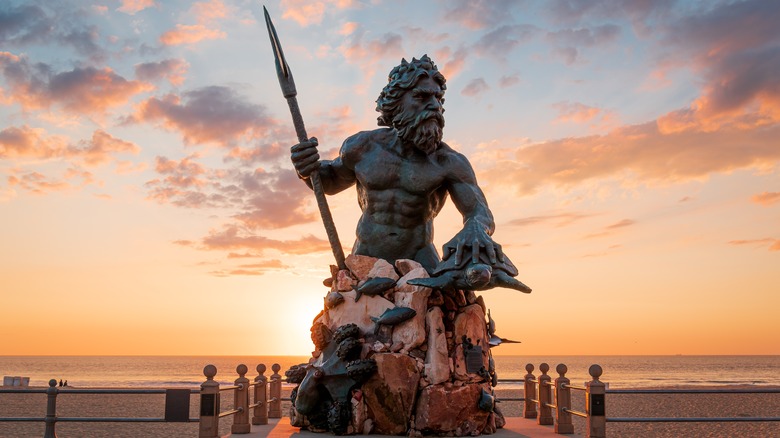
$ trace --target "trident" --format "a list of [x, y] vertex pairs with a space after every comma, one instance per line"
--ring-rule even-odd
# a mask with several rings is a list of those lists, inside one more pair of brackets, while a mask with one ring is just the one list
[[[299, 142], [309, 141], [297, 100], [297, 93], [293, 77], [286, 61], [274, 26], [266, 8], [263, 6], [267, 26], [275, 59], [277, 74], [283, 95], [286, 99], [291, 113], [295, 129]], [[334, 223], [321, 182], [318, 169], [310, 175], [310, 180], [330, 245], [339, 269], [346, 269], [345, 258]]]

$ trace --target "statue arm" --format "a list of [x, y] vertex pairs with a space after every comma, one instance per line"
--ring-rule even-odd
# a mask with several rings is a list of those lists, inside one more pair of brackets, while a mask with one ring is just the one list
[[[471, 256], [474, 263], [478, 262], [480, 252], [484, 251], [492, 264], [505, 259], [500, 245], [494, 241], [491, 237], [495, 229], [495, 225], [492, 213], [489, 208], [484, 194], [478, 185], [474, 171], [467, 159], [462, 155], [453, 151], [451, 161], [451, 167], [448, 180], [448, 191], [455, 205], [463, 216], [464, 225], [462, 230], [443, 247], [443, 259], [447, 259], [451, 256], [456, 256], [456, 264], [459, 264], [464, 256]], [[470, 249], [470, 253], [466, 252]]]
[[319, 155], [317, 151], [318, 142], [316, 138], [312, 138], [307, 142], [303, 142], [296, 145], [291, 148], [291, 157], [299, 177], [311, 188], [312, 186], [309, 176], [313, 171], [318, 171], [320, 175], [320, 179], [325, 193], [330, 195], [335, 194], [349, 187], [354, 184], [356, 180], [353, 167], [346, 163], [344, 158], [345, 154], [349, 152], [351, 145], [350, 138], [345, 141], [338, 157], [333, 160], [319, 160]]

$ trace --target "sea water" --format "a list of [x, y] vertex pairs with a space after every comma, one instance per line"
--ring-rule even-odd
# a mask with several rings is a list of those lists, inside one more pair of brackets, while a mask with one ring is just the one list
[[[30, 386], [47, 386], [50, 379], [67, 381], [70, 387], [155, 387], [159, 388], [198, 387], [205, 379], [202, 373], [205, 365], [212, 364], [219, 370], [215, 379], [223, 384], [231, 383], [237, 378], [236, 367], [243, 363], [250, 369], [246, 377], [253, 379], [257, 376], [256, 365], [266, 365], [265, 377], [272, 376], [272, 364], [280, 364], [280, 375], [292, 365], [308, 362], [307, 356], [0, 356], [0, 375], [30, 377]], [[685, 385], [703, 386], [738, 385], [780, 385], [780, 356], [690, 356], [686, 355], [666, 356], [501, 356], [494, 356], [499, 379], [521, 379], [526, 373], [526, 363], [534, 366], [534, 375], [540, 375], [539, 365], [544, 362], [550, 366], [549, 376], [557, 377], [556, 366], [562, 362], [569, 369], [566, 375], [573, 384], [580, 385], [589, 380], [588, 369], [592, 364], [599, 364], [604, 369], [600, 380], [609, 384], [611, 388], [632, 388], [665, 387]]]

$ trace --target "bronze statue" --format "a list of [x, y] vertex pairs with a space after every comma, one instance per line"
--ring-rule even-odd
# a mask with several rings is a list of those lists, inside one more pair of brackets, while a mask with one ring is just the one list
[[378, 124], [386, 127], [358, 133], [345, 140], [336, 159], [320, 161], [316, 147], [319, 143], [315, 137], [291, 147], [292, 161], [300, 177], [311, 187], [310, 177], [317, 171], [325, 193], [334, 194], [356, 185], [362, 215], [357, 226], [353, 254], [373, 256], [393, 262], [398, 259], [411, 259], [420, 263], [431, 273], [441, 261], [433, 243], [433, 221], [449, 195], [463, 216], [464, 225], [461, 231], [443, 247], [443, 259], [455, 258], [455, 265], [461, 265], [465, 255], [477, 263], [481, 252], [492, 264], [503, 263], [505, 258], [500, 245], [493, 241], [494, 221], [469, 161], [442, 141], [444, 102], [446, 80], [426, 54], [420, 59], [404, 60], [390, 72], [389, 81], [377, 99]]

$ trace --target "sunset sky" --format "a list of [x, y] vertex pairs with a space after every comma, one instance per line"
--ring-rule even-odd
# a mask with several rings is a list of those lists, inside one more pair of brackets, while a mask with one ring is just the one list
[[[476, 1], [284, 0], [266, 2], [297, 84], [299, 102], [309, 135], [319, 137], [321, 155], [332, 158], [348, 134], [376, 128], [375, 101], [391, 69], [402, 60], [429, 54], [447, 78], [444, 141], [470, 159], [496, 220], [495, 238], [521, 272], [518, 278], [535, 290], [530, 296], [500, 288], [482, 293], [502, 336], [523, 342], [496, 348], [494, 354], [780, 354], [780, 1]], [[334, 261], [311, 193], [297, 178], [287, 155], [296, 137], [276, 76], [259, 0], [169, 1], [165, 0], [9, 1], [0, 4], [0, 355], [306, 355], [313, 349], [308, 331], [328, 289], [321, 284]], [[359, 212], [353, 188], [329, 199], [346, 253], [351, 247]], [[437, 249], [460, 229], [461, 218], [450, 202], [435, 222]]]

